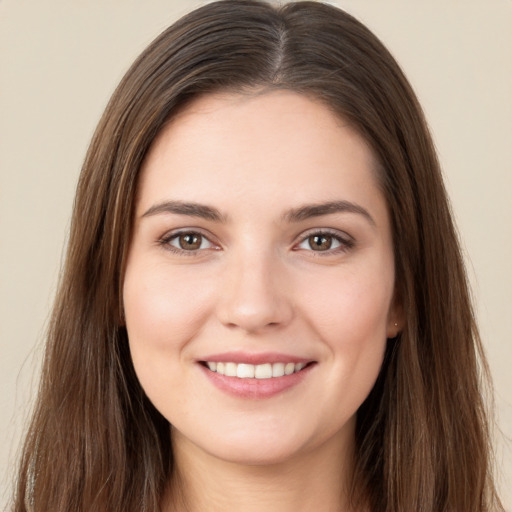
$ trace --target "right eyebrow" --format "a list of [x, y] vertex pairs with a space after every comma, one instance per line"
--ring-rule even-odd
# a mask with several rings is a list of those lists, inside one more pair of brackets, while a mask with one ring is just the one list
[[226, 220], [226, 217], [216, 208], [198, 203], [169, 200], [154, 205], [147, 210], [141, 217], [146, 217], [164, 213], [169, 213], [197, 217], [217, 222], [222, 222]]
[[341, 212], [342, 213], [352, 213], [361, 215], [374, 227], [376, 226], [376, 222], [370, 214], [365, 208], [358, 204], [344, 200], [340, 200], [324, 203], [306, 205], [290, 210], [285, 213], [285, 219], [291, 222], [299, 222], [307, 219]]

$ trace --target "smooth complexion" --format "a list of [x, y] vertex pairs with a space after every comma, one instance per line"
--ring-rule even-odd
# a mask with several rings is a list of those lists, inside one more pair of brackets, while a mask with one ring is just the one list
[[[394, 300], [394, 261], [390, 223], [385, 200], [377, 185], [376, 162], [364, 140], [320, 103], [289, 91], [248, 94], [209, 95], [196, 100], [168, 124], [156, 139], [143, 166], [138, 192], [134, 228], [124, 279], [124, 305], [131, 352], [136, 373], [148, 397], [172, 425], [172, 438], [180, 487], [191, 510], [342, 511], [344, 483], [351, 468], [356, 411], [371, 390], [381, 367], [387, 338], [395, 337], [401, 325], [400, 311]], [[305, 366], [287, 377], [276, 363], [301, 363]], [[208, 369], [221, 363], [221, 373]], [[277, 374], [269, 379], [269, 367]]]

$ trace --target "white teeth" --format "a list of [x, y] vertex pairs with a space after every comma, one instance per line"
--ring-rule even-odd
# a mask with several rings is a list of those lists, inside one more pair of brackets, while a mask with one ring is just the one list
[[301, 370], [305, 367], [305, 363], [299, 363], [295, 364], [295, 366], [294, 371], [297, 372]]
[[268, 379], [274, 377], [281, 377], [285, 375], [289, 375], [301, 371], [306, 365], [306, 363], [268, 363], [257, 365], [247, 364], [243, 363], [237, 364], [233, 362], [206, 362], [207, 367], [212, 371], [224, 375], [232, 377], [245, 378]]
[[284, 375], [284, 370], [285, 366], [284, 363], [274, 363], [272, 366], [272, 377], [279, 377]]
[[272, 377], [272, 365], [269, 363], [265, 364], [257, 365], [255, 367], [255, 378], [258, 379], [267, 379]]
[[226, 364], [225, 362], [224, 373], [226, 376], [230, 376], [232, 377], [237, 375], [237, 366], [236, 364], [231, 362], [227, 362]]
[[237, 367], [237, 374], [236, 372], [237, 377], [242, 378], [254, 378], [255, 374], [255, 369], [254, 365], [248, 364], [238, 364]]
[[293, 373], [295, 370], [295, 364], [293, 363], [287, 363], [284, 369], [285, 375], [289, 375]]

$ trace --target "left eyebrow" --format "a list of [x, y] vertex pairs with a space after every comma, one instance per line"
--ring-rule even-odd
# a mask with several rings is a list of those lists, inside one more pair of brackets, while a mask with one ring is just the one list
[[352, 213], [362, 215], [372, 226], [376, 227], [376, 222], [367, 210], [358, 204], [343, 200], [341, 201], [334, 201], [325, 203], [306, 205], [287, 211], [284, 215], [284, 219], [289, 222], [299, 222], [307, 219], [335, 213]]
[[225, 216], [220, 213], [220, 211], [213, 207], [193, 202], [174, 201], [165, 201], [149, 208], [141, 217], [146, 217], [164, 213], [167, 213], [197, 217], [217, 222], [221, 222], [225, 221]]

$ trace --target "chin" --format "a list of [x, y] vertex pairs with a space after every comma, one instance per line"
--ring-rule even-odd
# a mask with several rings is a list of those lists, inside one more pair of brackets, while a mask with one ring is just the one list
[[209, 453], [213, 456], [219, 459], [233, 464], [249, 466], [266, 466], [283, 464], [292, 459], [300, 455], [304, 449], [303, 447], [294, 446], [288, 446], [282, 442], [261, 444], [263, 443], [252, 443], [241, 446], [229, 442], [224, 446], [217, 446]]
[[192, 449], [198, 456], [202, 453], [229, 463], [251, 466], [263, 466], [283, 463], [306, 451], [309, 439], [306, 433], [290, 432], [290, 428], [283, 430], [279, 428], [255, 429], [246, 424], [244, 428], [216, 429], [211, 425], [207, 432], [188, 432], [188, 436], [174, 428], [172, 432], [173, 446], [178, 452], [185, 451], [190, 454]]

